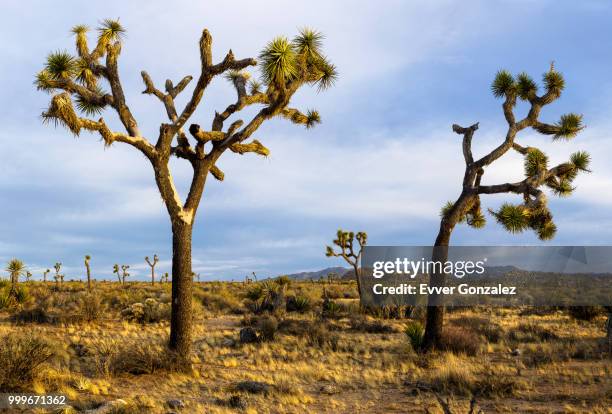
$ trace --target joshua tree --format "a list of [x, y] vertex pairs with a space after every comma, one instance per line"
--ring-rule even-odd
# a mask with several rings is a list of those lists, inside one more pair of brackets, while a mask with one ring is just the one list
[[59, 289], [61, 285], [62, 287], [63, 285], [64, 275], [60, 274], [61, 266], [62, 268], [62, 263], [60, 262], [56, 262], [54, 266], [54, 268], [56, 273], [54, 276], [54, 278], [56, 282], [56, 287]]
[[43, 274], [43, 282], [47, 283], [47, 277], [50, 272], [50, 269], [46, 269]]
[[130, 276], [130, 274], [128, 271], [130, 267], [129, 265], [121, 265], [122, 274], [121, 275], [122, 284], [125, 285], [126, 283], [126, 278]]
[[147, 263], [151, 268], [151, 284], [154, 285], [155, 281], [155, 267], [159, 260], [157, 254], [154, 254], [153, 258], [153, 262], [152, 263], [147, 255], [145, 258], [145, 260]]
[[30, 281], [32, 277], [32, 273], [30, 271], [26, 271], [26, 282], [30, 282]]
[[87, 285], [88, 291], [91, 291], [91, 278], [90, 263], [90, 259], [91, 259], [90, 255], [86, 255], [85, 258], [84, 263], [86, 268], [87, 278]]
[[164, 272], [163, 278], [166, 283], [168, 283], [169, 275], [169, 274], [167, 271], [165, 274]]
[[333, 282], [338, 276], [338, 274], [334, 272], [329, 272], [327, 275], [328, 283], [333, 283]]
[[199, 284], [200, 280], [200, 273], [198, 273], [192, 272], [193, 276], [193, 278], [195, 281], [196, 279]]
[[[252, 58], [237, 60], [231, 50], [220, 63], [213, 64], [211, 35], [205, 28], [199, 42], [201, 69], [191, 96], [182, 110], [177, 110], [175, 99], [193, 79], [188, 75], [175, 85], [170, 79], [165, 82], [165, 93], [158, 89], [147, 72], [141, 73], [145, 86], [144, 92], [161, 100], [169, 120], [160, 125], [157, 140], [153, 143], [143, 135], [128, 105], [118, 71], [118, 59], [122, 49], [122, 38], [125, 31], [118, 21], [106, 20], [99, 26], [97, 42], [92, 51], [89, 46], [86, 25], [75, 26], [72, 30], [76, 37], [76, 57], [66, 52], [49, 53], [44, 69], [36, 75], [37, 89], [53, 93], [49, 107], [43, 114], [43, 119], [64, 126], [77, 136], [83, 131], [99, 133], [107, 146], [115, 142], [127, 144], [141, 152], [152, 165], [156, 183], [169, 215], [173, 234], [172, 272], [173, 276], [171, 328], [169, 347], [186, 357], [191, 349], [192, 290], [191, 249], [193, 224], [209, 172], [216, 180], [223, 180], [224, 174], [216, 164], [227, 150], [239, 154], [254, 153], [267, 157], [269, 150], [252, 136], [265, 121], [278, 116], [309, 128], [320, 122], [319, 113], [313, 110], [303, 113], [288, 106], [293, 95], [303, 85], [317, 85], [321, 90], [332, 85], [337, 75], [335, 68], [321, 53], [323, 35], [305, 28], [291, 41], [281, 36], [268, 43], [259, 56], [263, 74], [263, 84], [252, 79], [247, 86], [249, 75], [242, 70], [258, 63]], [[237, 100], [215, 115], [209, 130], [194, 123], [185, 128], [201, 102], [204, 92], [214, 78], [223, 74], [231, 82], [237, 93]], [[177, 192], [169, 167], [169, 159], [173, 155], [188, 162], [194, 171], [189, 191], [184, 203]], [[103, 118], [91, 119], [107, 107], [114, 109], [126, 132], [112, 131]], [[231, 116], [252, 105], [262, 106], [249, 121], [235, 120], [226, 129], [224, 124]], [[100, 86], [103, 79], [110, 85], [110, 93], [105, 92]], [[195, 141], [195, 146], [190, 142], [186, 129]]]
[[114, 264], [113, 267], [113, 273], [116, 274], [118, 279], [119, 283], [122, 283], [121, 275], [120, 273], [119, 266], [118, 264]]
[[[358, 291], [361, 297], [361, 286], [359, 278], [360, 274], [359, 272], [360, 258], [364, 247], [367, 243], [367, 234], [364, 232], [359, 232], [356, 234], [339, 229], [337, 232], [337, 238], [332, 242], [341, 250], [337, 253], [332, 246], [326, 246], [326, 257], [341, 257], [349, 264], [353, 267], [354, 272], [357, 283]], [[355, 251], [354, 240], [358, 242], [359, 249], [357, 253]]]
[[9, 274], [11, 283], [11, 287], [8, 296], [10, 300], [17, 300], [18, 290], [19, 277], [26, 274], [26, 267], [23, 261], [14, 258], [9, 261], [7, 265], [6, 270]]
[[[503, 98], [503, 113], [508, 126], [504, 141], [489, 153], [475, 160], [472, 153], [472, 138], [478, 127], [478, 123], [465, 127], [453, 125], [452, 130], [461, 136], [465, 167], [462, 190], [456, 201], [447, 203], [442, 210], [440, 225], [432, 260], [445, 262], [448, 256], [448, 247], [453, 229], [459, 223], [465, 223], [478, 229], [485, 226], [485, 218], [481, 209], [480, 194], [492, 194], [513, 193], [522, 196], [522, 202], [518, 204], [504, 203], [497, 211], [489, 210], [494, 219], [511, 233], [519, 233], [529, 229], [533, 230], [541, 240], [548, 240], [554, 237], [556, 230], [543, 188], [548, 188], [557, 196], [569, 196], [574, 189], [572, 182], [580, 172], [588, 172], [589, 154], [581, 151], [573, 153], [568, 161], [551, 168], [547, 157], [539, 148], [520, 145], [516, 140], [517, 133], [530, 127], [541, 134], [551, 136], [554, 141], [573, 138], [584, 128], [581, 115], [571, 113], [562, 115], [557, 123], [547, 124], [539, 120], [541, 109], [559, 98], [564, 88], [564, 79], [551, 63], [550, 69], [543, 75], [544, 93], [538, 96], [538, 86], [528, 74], [522, 73], [515, 77], [503, 69], [497, 73], [491, 87], [494, 97]], [[524, 156], [524, 180], [494, 185], [482, 185], [481, 181], [486, 168], [512, 149]], [[439, 344], [443, 327], [444, 307], [440, 305], [440, 296], [430, 295], [424, 340], [424, 348], [429, 351]], [[517, 100], [525, 101], [530, 107], [524, 119], [517, 120], [514, 111]], [[445, 284], [445, 273], [430, 274], [430, 283], [436, 287]]]

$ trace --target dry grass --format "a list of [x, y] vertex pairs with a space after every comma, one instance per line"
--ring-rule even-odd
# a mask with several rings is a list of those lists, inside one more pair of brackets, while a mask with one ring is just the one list
[[[40, 308], [57, 318], [51, 323], [27, 317], [12, 321], [9, 312], [0, 313], [0, 338], [31, 334], [51, 345], [54, 355], [42, 361], [23, 383], [23, 391], [43, 393], [66, 393], [77, 413], [98, 406], [106, 401], [126, 400], [115, 412], [136, 413], [196, 412], [219, 413], [263, 413], [424, 412], [439, 412], [440, 407], [430, 390], [451, 398], [458, 412], [466, 412], [473, 394], [484, 412], [605, 412], [612, 401], [610, 356], [599, 341], [603, 336], [603, 317], [588, 321], [577, 320], [561, 310], [528, 314], [519, 309], [466, 309], [449, 312], [446, 331], [450, 351], [423, 356], [414, 352], [403, 330], [409, 320], [382, 320], [358, 313], [352, 295], [354, 284], [293, 282], [287, 288], [287, 296], [308, 298], [308, 308], [277, 309], [274, 315], [264, 314], [252, 317], [247, 308], [249, 286], [239, 283], [202, 283], [197, 285], [194, 340], [193, 371], [187, 374], [170, 371], [168, 362], [173, 359], [164, 346], [169, 330], [167, 317], [131, 319], [121, 315], [135, 304], [169, 304], [169, 285], [130, 284], [125, 289], [109, 283], [96, 283], [97, 303], [85, 303], [84, 284], [66, 283], [63, 291], [55, 291], [52, 284], [32, 283], [21, 311]], [[246, 324], [267, 332], [267, 340], [251, 344], [239, 344], [239, 330]], [[340, 308], [333, 317], [323, 318], [322, 290], [332, 291]], [[256, 381], [270, 385], [267, 393], [251, 393], [235, 388], [242, 381]], [[180, 398], [187, 407], [171, 410], [167, 401]], [[9, 357], [4, 346], [0, 351], [2, 368]]]

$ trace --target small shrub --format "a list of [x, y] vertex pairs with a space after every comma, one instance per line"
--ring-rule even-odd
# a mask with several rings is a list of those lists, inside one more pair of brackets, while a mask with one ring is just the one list
[[278, 322], [276, 318], [272, 316], [266, 316], [261, 318], [258, 322], [259, 339], [266, 341], [273, 341], [278, 330]]
[[604, 313], [603, 308], [596, 306], [568, 306], [568, 312], [571, 317], [578, 320], [591, 321]]
[[442, 335], [440, 346], [440, 349], [457, 354], [464, 354], [470, 356], [478, 355], [482, 351], [483, 345], [483, 338], [472, 331], [465, 329], [449, 326], [444, 328]]
[[157, 371], [171, 368], [176, 357], [171, 351], [167, 350], [165, 346], [160, 343], [155, 343], [140, 341], [129, 341], [122, 343], [103, 343], [98, 345], [95, 360], [96, 367], [99, 373], [108, 377], [122, 373], [129, 373], [133, 375], [151, 374]]
[[0, 341], [0, 389], [4, 391], [15, 391], [23, 389], [27, 389], [35, 378], [41, 365], [48, 361], [54, 354], [52, 346], [43, 340], [30, 335], [23, 335], [13, 334], [3, 337]]
[[29, 308], [23, 309], [11, 315], [10, 321], [17, 324], [35, 323], [42, 324], [54, 323], [56, 321], [55, 318], [50, 315], [47, 309], [44, 305], [39, 305]]
[[366, 316], [360, 315], [362, 316], [351, 317], [349, 322], [350, 324], [351, 330], [355, 331], [376, 334], [386, 334], [398, 332], [397, 331], [394, 326], [384, 323], [378, 320], [369, 320]]
[[464, 396], [470, 396], [475, 388], [476, 380], [473, 367], [468, 363], [459, 359], [451, 354], [446, 354], [441, 361], [439, 361], [431, 372], [429, 380], [431, 388], [435, 391], [447, 394], [454, 394]]
[[263, 296], [263, 288], [261, 284], [255, 284], [251, 286], [250, 286], [245, 295], [246, 298], [252, 301], [259, 301]]
[[18, 286], [17, 288], [16, 297], [17, 303], [21, 304], [25, 303], [28, 299], [29, 297], [29, 293], [28, 289], [24, 286]]
[[321, 324], [313, 324], [307, 329], [306, 334], [306, 338], [308, 345], [313, 346], [320, 348], [328, 348], [334, 351], [338, 351], [339, 340], [339, 336], [336, 334], [331, 332], [327, 329], [325, 325]]
[[288, 296], [286, 302], [286, 308], [287, 312], [292, 312], [305, 313], [311, 309], [311, 304], [310, 299], [304, 296], [298, 296]]
[[81, 314], [84, 320], [90, 322], [98, 320], [102, 315], [105, 308], [102, 302], [102, 299], [97, 295], [90, 294], [86, 294], [81, 301]]
[[466, 328], [478, 334], [483, 336], [491, 343], [497, 343], [503, 339], [505, 333], [502, 327], [487, 318], [477, 317], [464, 317], [453, 320], [452, 324], [456, 326]]
[[0, 310], [9, 307], [10, 301], [8, 294], [8, 292], [0, 291]]
[[160, 303], [152, 298], [147, 298], [144, 303], [134, 303], [128, 307], [121, 311], [121, 315], [125, 320], [143, 323], [155, 323], [169, 319], [170, 311], [169, 305]]
[[322, 307], [322, 318], [337, 318], [341, 315], [342, 307], [334, 301], [330, 300], [326, 297], [323, 302]]
[[522, 323], [508, 333], [508, 339], [519, 342], [528, 343], [547, 342], [553, 340], [559, 339], [558, 335], [553, 331], [545, 327], [532, 323]]
[[404, 332], [408, 338], [413, 349], [413, 350], [417, 351], [421, 350], [423, 342], [424, 334], [424, 327], [420, 322], [416, 321], [412, 321], [405, 325]]

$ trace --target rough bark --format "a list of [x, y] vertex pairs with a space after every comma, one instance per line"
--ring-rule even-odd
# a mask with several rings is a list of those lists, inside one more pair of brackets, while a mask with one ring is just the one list
[[192, 279], [191, 256], [192, 234], [192, 225], [176, 219], [172, 224], [173, 242], [172, 281], [172, 308], [171, 317], [170, 340], [169, 346], [173, 350], [187, 361], [191, 350], [192, 301]]

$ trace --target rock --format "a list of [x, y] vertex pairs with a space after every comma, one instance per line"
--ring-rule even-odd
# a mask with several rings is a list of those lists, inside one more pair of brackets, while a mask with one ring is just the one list
[[185, 403], [181, 400], [177, 399], [170, 399], [172, 400], [167, 400], [167, 405], [172, 409], [183, 408], [185, 407]]
[[321, 386], [320, 391], [323, 394], [331, 395], [339, 393], [339, 392], [338, 388], [334, 385], [330, 384], [328, 384]]
[[231, 408], [241, 409], [243, 410], [247, 408], [248, 404], [246, 398], [240, 395], [233, 395], [229, 398], [228, 402], [228, 406], [233, 407]]
[[258, 341], [258, 337], [256, 331], [251, 327], [245, 327], [240, 330], [240, 342], [243, 343], [254, 343]]
[[520, 356], [522, 353], [520, 349], [516, 348], [517, 349], [512, 350], [511, 355], [514, 356]]
[[228, 347], [233, 347], [235, 345], [235, 341], [233, 339], [229, 338], [225, 338], [221, 343], [223, 346]]
[[250, 393], [255, 394], [268, 394], [271, 390], [271, 385], [267, 383], [263, 382], [255, 381], [241, 381], [236, 386], [236, 390]]

